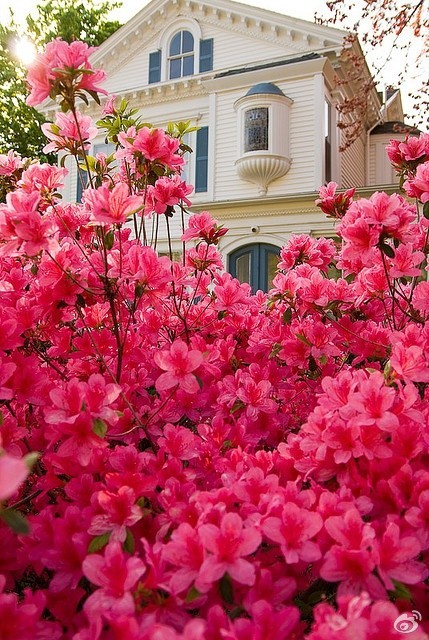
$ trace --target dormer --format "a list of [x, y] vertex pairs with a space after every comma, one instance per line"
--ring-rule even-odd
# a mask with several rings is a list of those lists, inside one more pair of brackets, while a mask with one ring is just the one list
[[149, 65], [148, 84], [177, 79], [207, 72], [213, 70], [213, 38], [203, 39], [199, 22], [193, 19], [182, 17], [164, 30], [160, 36], [158, 49], [149, 53]]

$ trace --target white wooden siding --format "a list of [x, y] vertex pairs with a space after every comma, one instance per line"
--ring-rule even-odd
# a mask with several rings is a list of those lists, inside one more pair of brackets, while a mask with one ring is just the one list
[[[281, 43], [266, 41], [251, 35], [247, 36], [239, 33], [223, 29], [200, 20], [202, 38], [214, 38], [213, 52], [214, 71], [226, 70], [234, 66], [252, 64], [276, 57], [300, 54]], [[123, 92], [144, 87], [148, 84], [148, 73], [149, 53], [158, 49], [160, 45], [160, 36], [162, 29], [155, 35], [151, 35], [150, 39], [143, 33], [141, 38], [142, 48], [137, 50], [133, 48], [128, 57], [123, 53], [117, 54], [125, 57], [119, 68], [112, 73], [108, 73], [108, 77], [103, 85], [107, 91], [119, 94]], [[199, 42], [195, 42], [195, 68], [198, 69]], [[176, 18], [177, 28], [180, 29], [180, 18]], [[107, 58], [105, 66], [107, 70], [111, 66]], [[167, 52], [163, 51], [164, 63]]]
[[363, 135], [358, 139], [340, 155], [341, 171], [341, 188], [357, 187], [365, 186], [365, 137]]
[[275, 57], [287, 56], [291, 54], [300, 55], [288, 48], [280, 42], [278, 44], [260, 39], [255, 35], [246, 36], [242, 34], [215, 27], [210, 24], [205, 24], [202, 20], [201, 24], [203, 38], [213, 38], [213, 54], [214, 70], [220, 70], [243, 65], [255, 64], [259, 61], [263, 61]]
[[[315, 191], [314, 142], [314, 92], [312, 80], [308, 78], [289, 82], [280, 82], [276, 83], [293, 102], [290, 111], [290, 146], [291, 166], [287, 174], [271, 183], [268, 188], [268, 196], [288, 195]], [[218, 201], [233, 199], [258, 197], [258, 189], [257, 185], [239, 179], [234, 164], [238, 156], [238, 137], [240, 133], [237, 128], [237, 116], [233, 106], [236, 100], [245, 95], [247, 88], [222, 93], [218, 95], [216, 118], [216, 131], [214, 199]]]
[[371, 139], [369, 150], [369, 159], [368, 176], [369, 180], [368, 181], [370, 185], [376, 184], [376, 176], [375, 178], [376, 170], [376, 152], [375, 145]]
[[370, 137], [369, 161], [369, 185], [381, 185], [396, 184], [398, 183], [398, 179], [392, 166], [389, 160], [385, 149], [391, 138], [403, 140], [403, 136], [392, 134], [377, 134]]

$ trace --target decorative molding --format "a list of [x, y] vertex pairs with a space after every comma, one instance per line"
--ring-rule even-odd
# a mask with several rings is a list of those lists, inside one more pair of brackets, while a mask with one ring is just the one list
[[267, 152], [243, 156], [236, 160], [235, 164], [237, 171], [239, 177], [243, 180], [255, 183], [258, 187], [258, 191], [261, 196], [266, 195], [270, 183], [285, 175], [290, 167], [290, 159], [288, 158], [276, 155]]
[[[166, 0], [163, 4], [154, 0], [107, 40], [92, 57], [97, 67], [106, 68], [111, 75], [119, 70], [135, 56], [138, 49], [148, 41], [159, 36], [165, 29], [165, 23], [176, 19], [179, 27], [180, 18], [194, 20], [238, 34], [278, 45], [282, 45], [297, 53], [303, 53], [324, 48], [336, 49], [342, 44], [343, 31], [318, 25], [254, 7], [244, 6], [225, 0], [215, 6], [187, 0]], [[332, 37], [338, 33], [338, 42]], [[120, 46], [123, 41], [127, 42], [126, 47]], [[155, 5], [151, 12], [150, 5]], [[327, 38], [328, 32], [332, 39]], [[115, 57], [115, 63], [110, 62]], [[118, 53], [118, 44], [121, 49]]]

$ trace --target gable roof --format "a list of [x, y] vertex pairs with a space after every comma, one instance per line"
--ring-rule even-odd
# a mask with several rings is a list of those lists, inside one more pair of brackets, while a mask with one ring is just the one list
[[234, 0], [152, 0], [106, 40], [92, 56], [93, 65], [109, 67], [112, 60], [117, 66], [122, 57], [129, 56], [131, 51], [142, 47], [142, 38], [146, 39], [165, 28], [167, 19], [171, 20], [173, 16], [191, 16], [200, 21], [210, 21], [219, 27], [249, 35], [255, 39], [269, 40], [295, 50], [297, 54], [326, 49], [341, 49], [346, 32], [335, 28], [317, 24], [264, 9], [243, 4]]
[[213, 77], [220, 78], [245, 73], [250, 71], [254, 71], [262, 69], [265, 69], [292, 64], [299, 62], [303, 62], [320, 58], [320, 55], [316, 53], [310, 53], [299, 57], [291, 58], [282, 60], [278, 60], [271, 62], [247, 66], [236, 69], [232, 69], [227, 71], [218, 73]]

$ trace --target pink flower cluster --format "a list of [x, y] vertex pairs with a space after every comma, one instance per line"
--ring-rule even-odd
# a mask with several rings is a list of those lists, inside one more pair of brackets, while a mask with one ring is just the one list
[[95, 49], [82, 42], [77, 41], [70, 43], [57, 39], [47, 44], [45, 51], [38, 55], [36, 59], [28, 69], [27, 82], [31, 90], [30, 94], [27, 99], [27, 105], [35, 106], [41, 103], [48, 97], [54, 98], [65, 91], [70, 99], [72, 97], [69, 92], [78, 92], [89, 91], [104, 94], [108, 93], [98, 85], [105, 79], [105, 73], [101, 70], [94, 70], [88, 58]]
[[[118, 171], [104, 166], [102, 177], [90, 161], [92, 183], [80, 205], [62, 203], [55, 194], [63, 177], [61, 169], [35, 164], [26, 170], [0, 207], [0, 588], [0, 638], [87, 640], [401, 640], [404, 621], [412, 620], [411, 640], [429, 640], [429, 402], [429, 298], [424, 269], [428, 250], [428, 223], [404, 197], [379, 193], [353, 202], [332, 185], [320, 194], [330, 214], [339, 217], [340, 249], [332, 240], [296, 235], [283, 247], [271, 291], [252, 294], [250, 287], [224, 271], [217, 246], [226, 230], [206, 212], [190, 216], [181, 236], [188, 245], [180, 261], [157, 254], [150, 232], [163, 216], [167, 225], [177, 202], [185, 212], [189, 188], [179, 175], [182, 162], [177, 141], [158, 129], [129, 127], [128, 116], [121, 125]], [[344, 277], [329, 277], [330, 266], [342, 268]], [[30, 472], [27, 452], [40, 452]], [[86, 149], [77, 147], [68, 153], [84, 155]]]
[[413, 136], [407, 137], [405, 141], [391, 140], [386, 150], [392, 163], [399, 175], [401, 175], [404, 181], [403, 187], [409, 197], [418, 199], [423, 203], [429, 202], [429, 134], [425, 133], [418, 136]]
[[82, 115], [78, 110], [74, 114], [58, 112], [55, 115], [55, 123], [43, 123], [41, 129], [45, 135], [51, 142], [44, 147], [43, 151], [47, 153], [52, 151], [56, 152], [66, 150], [72, 153], [76, 153], [83, 143], [86, 150], [90, 148], [90, 141], [97, 135], [98, 131], [90, 117]]

